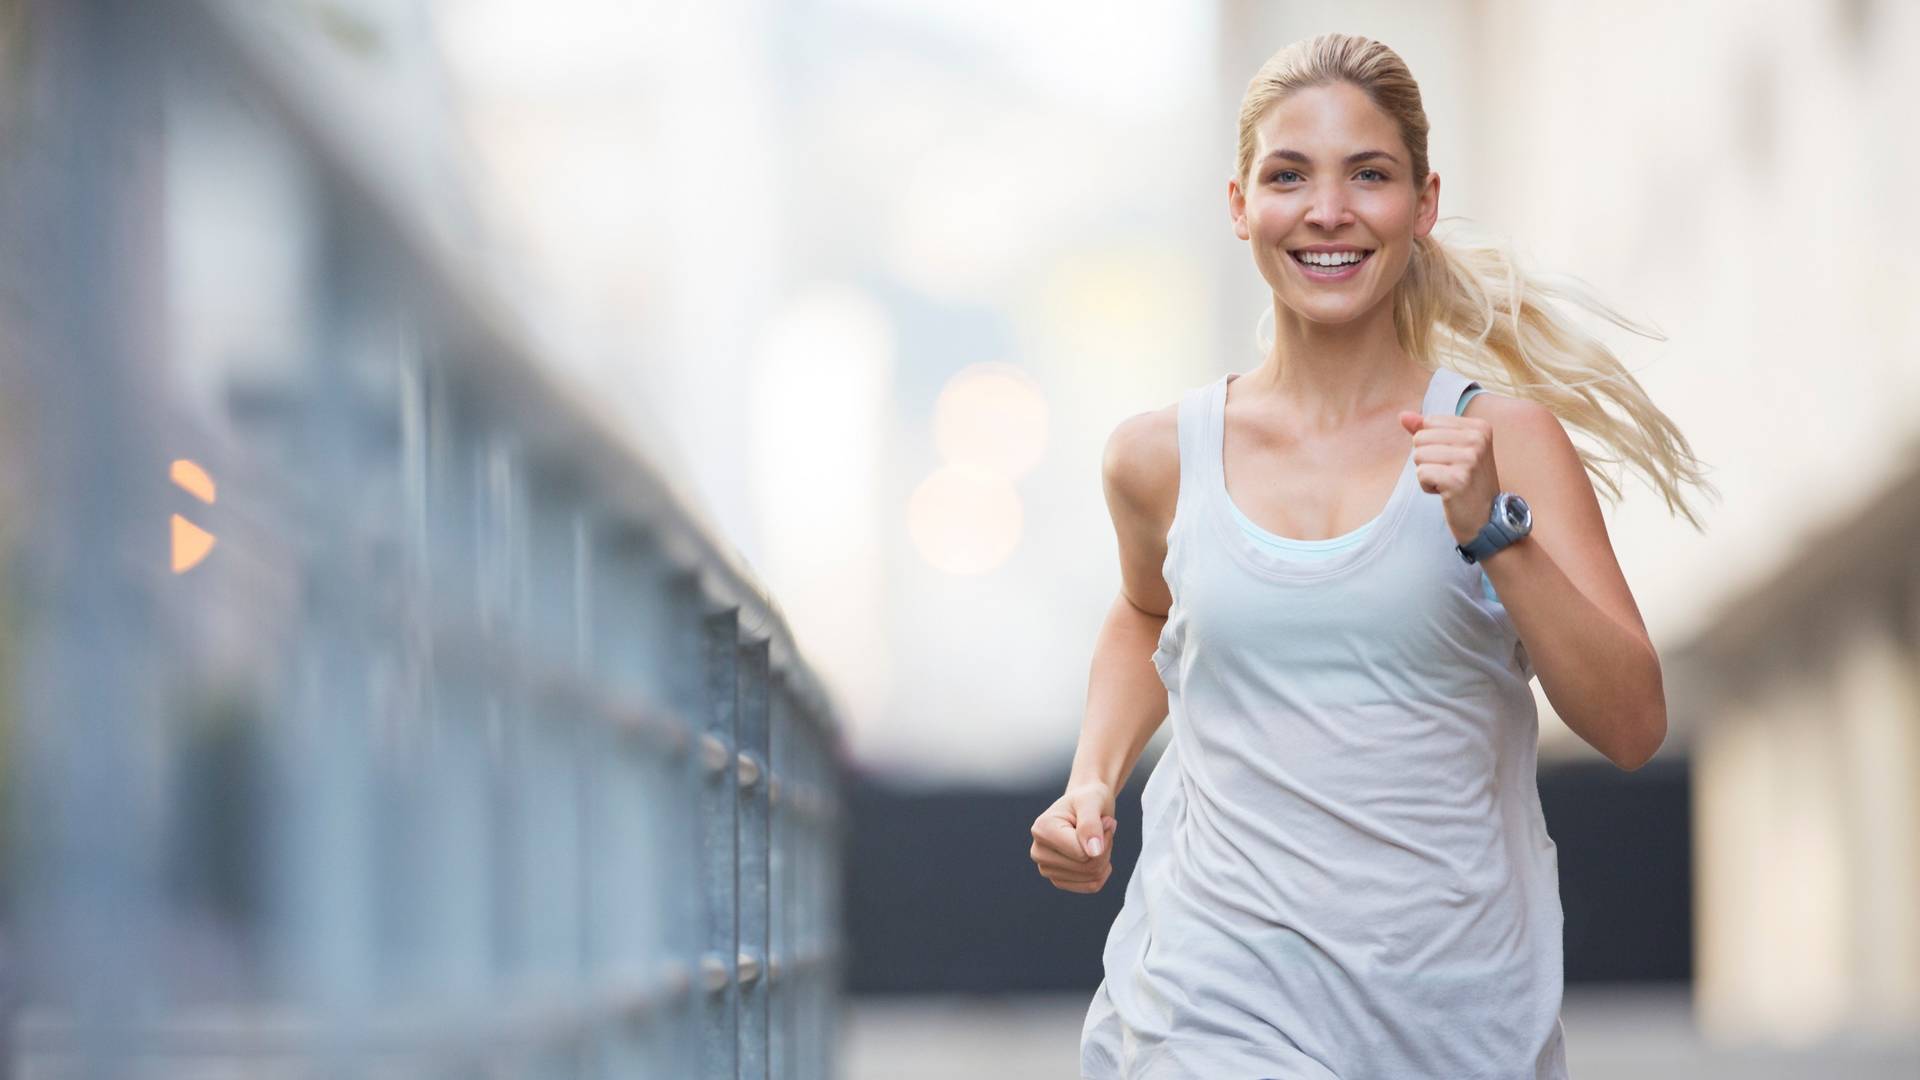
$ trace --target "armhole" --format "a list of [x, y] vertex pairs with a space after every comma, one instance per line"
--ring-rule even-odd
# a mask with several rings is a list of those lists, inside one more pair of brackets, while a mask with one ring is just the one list
[[1479, 394], [1489, 392], [1477, 382], [1469, 382], [1458, 401], [1456, 407], [1456, 416], [1464, 415], [1464, 410], [1473, 397]]
[[1179, 608], [1178, 561], [1185, 518], [1193, 512], [1186, 505], [1193, 492], [1187, 443], [1191, 435], [1190, 392], [1181, 399], [1175, 411], [1176, 425], [1175, 450], [1177, 458], [1175, 503], [1164, 540], [1165, 549], [1159, 572], [1168, 590], [1170, 605], [1150, 659], [1164, 686], [1170, 690], [1176, 685], [1176, 661], [1178, 646], [1176, 635], [1176, 616]]
[[1189, 460], [1191, 447], [1199, 441], [1199, 426], [1203, 420], [1201, 389], [1192, 389], [1183, 395], [1176, 410], [1176, 425], [1177, 489], [1174, 511], [1170, 519], [1166, 539], [1169, 561], [1185, 520], [1197, 511], [1190, 504], [1199, 497], [1198, 460]]

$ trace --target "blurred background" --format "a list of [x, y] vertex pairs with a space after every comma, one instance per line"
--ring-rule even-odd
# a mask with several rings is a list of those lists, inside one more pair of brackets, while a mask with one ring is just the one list
[[26, 1076], [158, 1062], [182, 1075], [1057, 1077], [1076, 1075], [1079, 1029], [1135, 851], [1138, 793], [1168, 732], [1156, 735], [1121, 800], [1114, 879], [1095, 897], [1056, 891], [1033, 871], [1027, 826], [1060, 792], [1075, 748], [1095, 634], [1120, 580], [1098, 463], [1113, 426], [1223, 372], [1252, 370], [1266, 289], [1225, 213], [1238, 102], [1258, 64], [1291, 40], [1340, 29], [1391, 44], [1422, 83], [1443, 210], [1510, 238], [1534, 268], [1574, 274], [1668, 339], [1607, 338], [1692, 444], [1723, 496], [1696, 533], [1635, 478], [1606, 520], [1665, 669], [1671, 735], [1651, 764], [1625, 774], [1569, 732], [1541, 693], [1541, 796], [1563, 874], [1569, 1065], [1579, 1077], [1915, 1076], [1920, 1070], [1920, 318], [1912, 122], [1920, 7], [1900, 0], [954, 3], [937, 0], [555, 0], [0, 0], [0, 748], [8, 799], [0, 973], [7, 1066]]

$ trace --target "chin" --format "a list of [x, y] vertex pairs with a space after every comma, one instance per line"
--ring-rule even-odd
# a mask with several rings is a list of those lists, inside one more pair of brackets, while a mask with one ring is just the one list
[[1327, 326], [1336, 326], [1356, 321], [1370, 309], [1364, 306], [1342, 304], [1340, 305], [1289, 305], [1296, 315], [1310, 322]]

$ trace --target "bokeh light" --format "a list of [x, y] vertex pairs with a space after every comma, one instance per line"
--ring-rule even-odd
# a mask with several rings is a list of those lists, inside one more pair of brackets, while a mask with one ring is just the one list
[[1036, 380], [1017, 367], [1008, 363], [988, 362], [969, 366], [948, 381], [936, 402], [933, 420], [934, 440], [942, 460], [951, 464], [969, 464], [1016, 480], [1031, 471], [1047, 451], [1049, 418], [1047, 402]]
[[910, 496], [907, 511], [908, 529], [916, 550], [932, 566], [953, 575], [982, 575], [1001, 566], [1018, 544], [1023, 529], [1024, 517], [1020, 497], [1007, 477], [972, 465], [959, 464], [942, 467], [924, 480]]

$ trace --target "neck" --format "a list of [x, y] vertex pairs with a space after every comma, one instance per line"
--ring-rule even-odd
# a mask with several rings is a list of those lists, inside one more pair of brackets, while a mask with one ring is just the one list
[[1275, 341], [1259, 368], [1235, 379], [1235, 399], [1261, 399], [1284, 408], [1300, 424], [1315, 430], [1332, 430], [1389, 407], [1404, 408], [1411, 384], [1421, 381], [1423, 372], [1397, 340], [1390, 305], [1383, 302], [1363, 317], [1341, 324], [1323, 324], [1305, 318], [1275, 299]]

